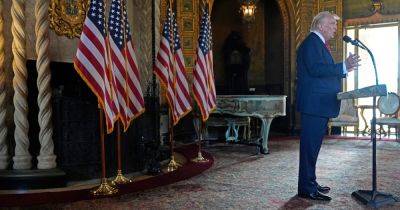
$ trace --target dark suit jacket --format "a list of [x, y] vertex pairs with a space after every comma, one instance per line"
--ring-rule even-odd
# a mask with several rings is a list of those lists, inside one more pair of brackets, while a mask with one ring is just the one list
[[321, 39], [314, 33], [310, 33], [298, 48], [297, 53], [297, 111], [308, 114], [330, 118], [335, 117], [338, 115], [340, 107], [340, 101], [338, 101], [336, 97], [337, 93], [341, 91], [341, 78], [346, 76], [343, 72], [343, 63], [339, 63], [335, 64], [333, 58]]

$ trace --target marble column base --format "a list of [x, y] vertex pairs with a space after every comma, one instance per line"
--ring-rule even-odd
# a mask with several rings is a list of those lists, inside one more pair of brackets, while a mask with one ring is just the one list
[[51, 169], [56, 168], [57, 164], [56, 163], [56, 156], [54, 155], [40, 155], [37, 157], [38, 163], [37, 168], [40, 169]]
[[18, 155], [13, 157], [13, 169], [17, 169], [15, 170], [22, 169], [31, 169], [32, 164], [31, 161], [31, 156], [29, 155]]
[[9, 157], [4, 155], [0, 155], [0, 169], [7, 169], [9, 162]]

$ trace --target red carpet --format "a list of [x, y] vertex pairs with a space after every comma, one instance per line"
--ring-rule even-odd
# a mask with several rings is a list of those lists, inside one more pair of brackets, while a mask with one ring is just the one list
[[[189, 145], [183, 147], [177, 148], [176, 151], [184, 156], [188, 161], [183, 166], [172, 172], [166, 173], [146, 179], [127, 184], [119, 187], [119, 192], [112, 197], [144, 190], [173, 183], [198, 175], [212, 166], [214, 161], [213, 157], [209, 153], [205, 152], [202, 153], [204, 157], [210, 162], [198, 164], [192, 162], [189, 160], [197, 156], [197, 145]], [[47, 203], [74, 202], [73, 201], [96, 199], [101, 197], [97, 196], [95, 197], [90, 194], [90, 188], [86, 188], [88, 189], [73, 190], [54, 192], [21, 192], [13, 194], [0, 194], [0, 206], [22, 206], [35, 205]]]

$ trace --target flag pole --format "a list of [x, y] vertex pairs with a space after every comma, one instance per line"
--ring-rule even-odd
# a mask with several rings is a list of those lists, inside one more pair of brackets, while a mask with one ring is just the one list
[[[121, 140], [122, 142], [121, 135], [120, 121], [118, 121], [117, 124], [117, 163], [118, 167], [117, 171], [117, 175], [113, 181], [112, 182], [113, 185], [120, 185], [130, 183], [134, 182], [132, 181], [134, 180], [125, 177], [122, 173], [122, 163]], [[126, 68], [127, 69], [127, 58], [126, 60], [127, 55], [126, 42], [126, 30], [125, 26], [126, 22], [124, 13], [123, 13], [125, 9], [125, 2], [124, 0], [120, 0], [121, 4], [121, 13], [123, 17], [121, 21], [122, 21], [122, 25], [123, 35], [125, 45], [124, 49], [125, 59], [125, 70]], [[127, 91], [127, 70], [125, 71], [125, 94]], [[129, 106], [129, 100], [126, 100], [128, 104], [126, 105]], [[127, 96], [125, 97], [128, 97], [128, 93]]]
[[119, 189], [112, 187], [112, 186], [108, 184], [106, 176], [106, 166], [105, 149], [104, 136], [105, 136], [104, 132], [103, 119], [103, 112], [99, 102], [98, 109], [99, 107], [99, 128], [100, 132], [101, 150], [102, 171], [102, 173], [101, 184], [97, 187], [93, 188], [90, 192], [92, 195], [97, 196], [112, 195], [117, 193]]
[[120, 185], [130, 183], [134, 182], [132, 181], [134, 180], [125, 177], [122, 173], [122, 160], [121, 155], [122, 157], [121, 146], [121, 132], [120, 123], [118, 120], [117, 125], [117, 160], [118, 164], [117, 175], [113, 181], [112, 182], [113, 185]]
[[169, 125], [169, 130], [170, 136], [169, 134], [170, 139], [170, 143], [171, 159], [169, 163], [168, 162], [167, 171], [169, 172], [174, 171], [180, 167], [180, 165], [175, 161], [174, 154], [174, 144], [173, 135], [174, 137], [173, 128], [173, 122], [171, 123], [173, 116], [172, 110], [170, 108], [169, 112], [169, 116], [170, 120]]
[[[117, 193], [118, 189], [110, 185], [109, 185], [108, 181], [106, 177], [106, 168], [105, 149], [105, 145], [104, 140], [105, 136], [104, 131], [104, 124], [103, 119], [105, 116], [99, 101], [98, 105], [99, 111], [99, 129], [100, 133], [101, 151], [102, 170], [102, 174], [101, 183], [98, 187], [93, 188], [90, 192], [91, 194], [95, 196], [112, 195]], [[106, 50], [108, 51], [108, 43], [106, 40]], [[107, 59], [110, 59], [109, 54], [108, 52], [107, 54]], [[104, 2], [104, 7], [102, 8], [106, 8], [106, 2]], [[107, 24], [105, 20], [105, 15], [104, 18], [104, 23]], [[111, 91], [113, 91], [111, 86]], [[105, 73], [109, 73], [108, 71]]]
[[[175, 60], [173, 57], [172, 61], [173, 81], [173, 85], [172, 89], [173, 91], [172, 108], [170, 108], [169, 113], [170, 142], [171, 158], [171, 159], [168, 165], [167, 170], [169, 172], [176, 170], [176, 169], [181, 166], [175, 161], [174, 152], [174, 134], [173, 130], [174, 126], [174, 112], [175, 106], [176, 90], [175, 85], [176, 87], [176, 77], [175, 64]], [[174, 38], [173, 23], [174, 25], [173, 19], [171, 14], [170, 22], [170, 28], [171, 44], [170, 48], [172, 53], [173, 56], [174, 54]], [[169, 6], [172, 14], [173, 14], [172, 10], [173, 0], [169, 0], [170, 5]]]
[[[201, 150], [202, 139], [204, 138], [205, 128], [206, 128], [205, 123], [206, 122], [202, 120], [201, 114], [197, 116], [199, 121], [199, 123], [198, 128], [196, 128], [198, 135], [198, 142], [197, 140], [198, 146], [198, 153], [196, 158], [191, 159], [192, 162], [199, 163], [208, 163], [209, 161], [209, 160], [203, 157]], [[205, 1], [203, 0], [203, 6], [205, 7], [207, 6]]]
[[205, 126], [205, 122], [202, 120], [201, 115], [196, 116], [194, 117], [198, 117], [198, 125], [196, 125], [196, 128], [195, 128], [198, 135], [198, 142], [197, 140], [198, 148], [198, 152], [197, 157], [196, 157], [190, 160], [193, 162], [198, 163], [205, 163], [209, 162], [209, 160], [203, 157], [202, 154], [201, 149], [202, 139], [204, 138]]

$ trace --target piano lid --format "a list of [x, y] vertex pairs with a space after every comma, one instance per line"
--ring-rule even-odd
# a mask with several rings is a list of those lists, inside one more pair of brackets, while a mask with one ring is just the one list
[[241, 116], [256, 116], [262, 118], [266, 117], [285, 116], [286, 114], [286, 95], [217, 95], [217, 107], [216, 112], [229, 114]]

